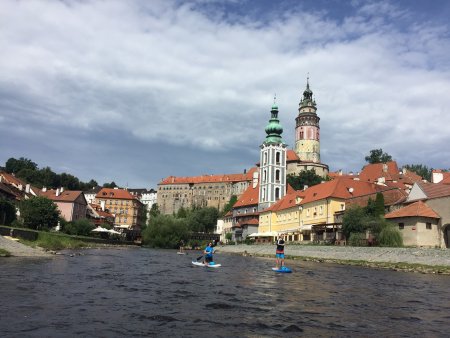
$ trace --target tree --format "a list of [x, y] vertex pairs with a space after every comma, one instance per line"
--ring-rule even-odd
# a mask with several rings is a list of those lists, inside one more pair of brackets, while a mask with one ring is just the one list
[[114, 181], [110, 182], [112, 183], [104, 183], [103, 186], [105, 188], [113, 188], [118, 187]]
[[189, 235], [187, 220], [183, 218], [176, 218], [170, 215], [158, 215], [150, 219], [148, 227], [142, 231], [143, 244], [153, 247], [164, 248], [170, 248], [174, 249], [178, 247], [181, 240], [187, 242]]
[[194, 232], [213, 232], [217, 224], [217, 221], [219, 214], [217, 209], [213, 207], [200, 208], [202, 209], [195, 210], [190, 213], [187, 218], [189, 229]]
[[5, 199], [0, 199], [0, 224], [6, 225], [10, 225], [15, 219], [16, 221], [16, 210], [14, 204], [9, 201]]
[[346, 238], [348, 239], [350, 238], [350, 234], [355, 233], [360, 233], [364, 232], [367, 228], [367, 216], [365, 210], [361, 207], [357, 206], [353, 206], [345, 211], [343, 218], [342, 226], [342, 230]]
[[150, 210], [150, 219], [154, 218], [155, 217], [160, 215], [161, 213], [159, 209], [159, 207], [157, 203], [153, 203], [155, 204], [152, 204], [152, 206]]
[[70, 222], [64, 225], [63, 229], [65, 233], [72, 235], [85, 236], [91, 236], [92, 234], [91, 230], [92, 231], [95, 227], [93, 223], [87, 219], [80, 219], [73, 222]]
[[404, 165], [403, 168], [415, 173], [420, 176], [424, 179], [428, 181], [431, 181], [432, 171], [434, 169], [430, 168], [429, 169], [426, 165], [418, 164], [412, 164], [410, 165]]
[[374, 149], [370, 151], [370, 155], [365, 157], [366, 162], [370, 163], [368, 164], [381, 163], [386, 163], [392, 161], [392, 157], [388, 154], [387, 153], [383, 153], [383, 151], [380, 147], [380, 149]]
[[223, 210], [221, 214], [222, 217], [228, 213], [232, 208], [237, 201], [238, 199], [236, 195], [232, 195], [228, 203], [225, 205]]
[[176, 218], [186, 218], [188, 215], [188, 210], [186, 208], [182, 207], [177, 211], [176, 216]]
[[380, 216], [384, 216], [385, 212], [384, 197], [385, 196], [381, 193], [379, 191], [376, 195], [375, 204], [375, 211], [374, 216], [378, 217]]
[[311, 170], [306, 170], [299, 173], [298, 175], [292, 174], [287, 175], [287, 183], [292, 186], [295, 190], [300, 190], [304, 189], [304, 186], [308, 186], [308, 187], [319, 184], [324, 180], [321, 176], [317, 175], [314, 169], [309, 169]]
[[29, 228], [39, 230], [44, 229], [49, 229], [56, 226], [58, 222], [58, 218], [60, 214], [55, 204], [51, 200], [44, 197], [34, 197], [26, 200], [23, 200], [20, 204], [20, 214], [23, 219], [24, 226]]
[[16, 174], [21, 170], [24, 169], [37, 170], [37, 164], [32, 161], [29, 159], [22, 157], [20, 159], [10, 158], [7, 161], [5, 165], [5, 169], [7, 173], [11, 173]]

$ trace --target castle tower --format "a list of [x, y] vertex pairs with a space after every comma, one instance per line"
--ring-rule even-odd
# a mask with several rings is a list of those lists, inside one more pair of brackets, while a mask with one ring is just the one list
[[316, 113], [316, 103], [312, 97], [313, 93], [309, 86], [309, 76], [307, 79], [307, 85], [302, 98], [299, 104], [299, 113], [296, 119], [295, 140], [295, 151], [301, 161], [312, 163], [320, 163], [320, 128], [319, 123], [320, 119]]
[[265, 140], [260, 147], [260, 174], [259, 203], [258, 210], [264, 210], [286, 195], [286, 151], [287, 146], [281, 136], [283, 129], [279, 122], [278, 115], [278, 108], [274, 101], [271, 111], [271, 118], [265, 129], [267, 135]]

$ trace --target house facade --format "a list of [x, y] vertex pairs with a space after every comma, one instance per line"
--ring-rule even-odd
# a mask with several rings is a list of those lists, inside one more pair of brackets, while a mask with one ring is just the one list
[[79, 220], [87, 217], [87, 202], [82, 191], [74, 191], [66, 190], [62, 187], [55, 190], [51, 189], [51, 190], [44, 189], [39, 192], [39, 195], [48, 198], [53, 201], [56, 205], [62, 216], [66, 221], [70, 222]]

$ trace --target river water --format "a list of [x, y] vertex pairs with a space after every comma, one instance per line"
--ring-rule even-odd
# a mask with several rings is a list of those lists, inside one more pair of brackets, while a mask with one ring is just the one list
[[48, 259], [5, 258], [0, 260], [0, 337], [122, 337], [127, 336], [140, 337], [312, 337], [448, 337], [450, 333], [450, 276], [429, 275], [298, 261], [286, 261], [293, 270], [293, 274], [278, 274], [271, 271], [273, 260], [218, 253], [214, 259], [223, 266], [217, 269], [197, 267], [190, 263], [202, 253], [190, 252], [185, 256], [177, 255], [175, 251], [139, 248], [68, 250], [63, 255]]

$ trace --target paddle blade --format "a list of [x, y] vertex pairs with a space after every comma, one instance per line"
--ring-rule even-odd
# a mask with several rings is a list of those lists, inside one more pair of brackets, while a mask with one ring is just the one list
[[201, 256], [200, 256], [196, 259], [197, 261], [201, 259], [203, 256], [202, 254]]

